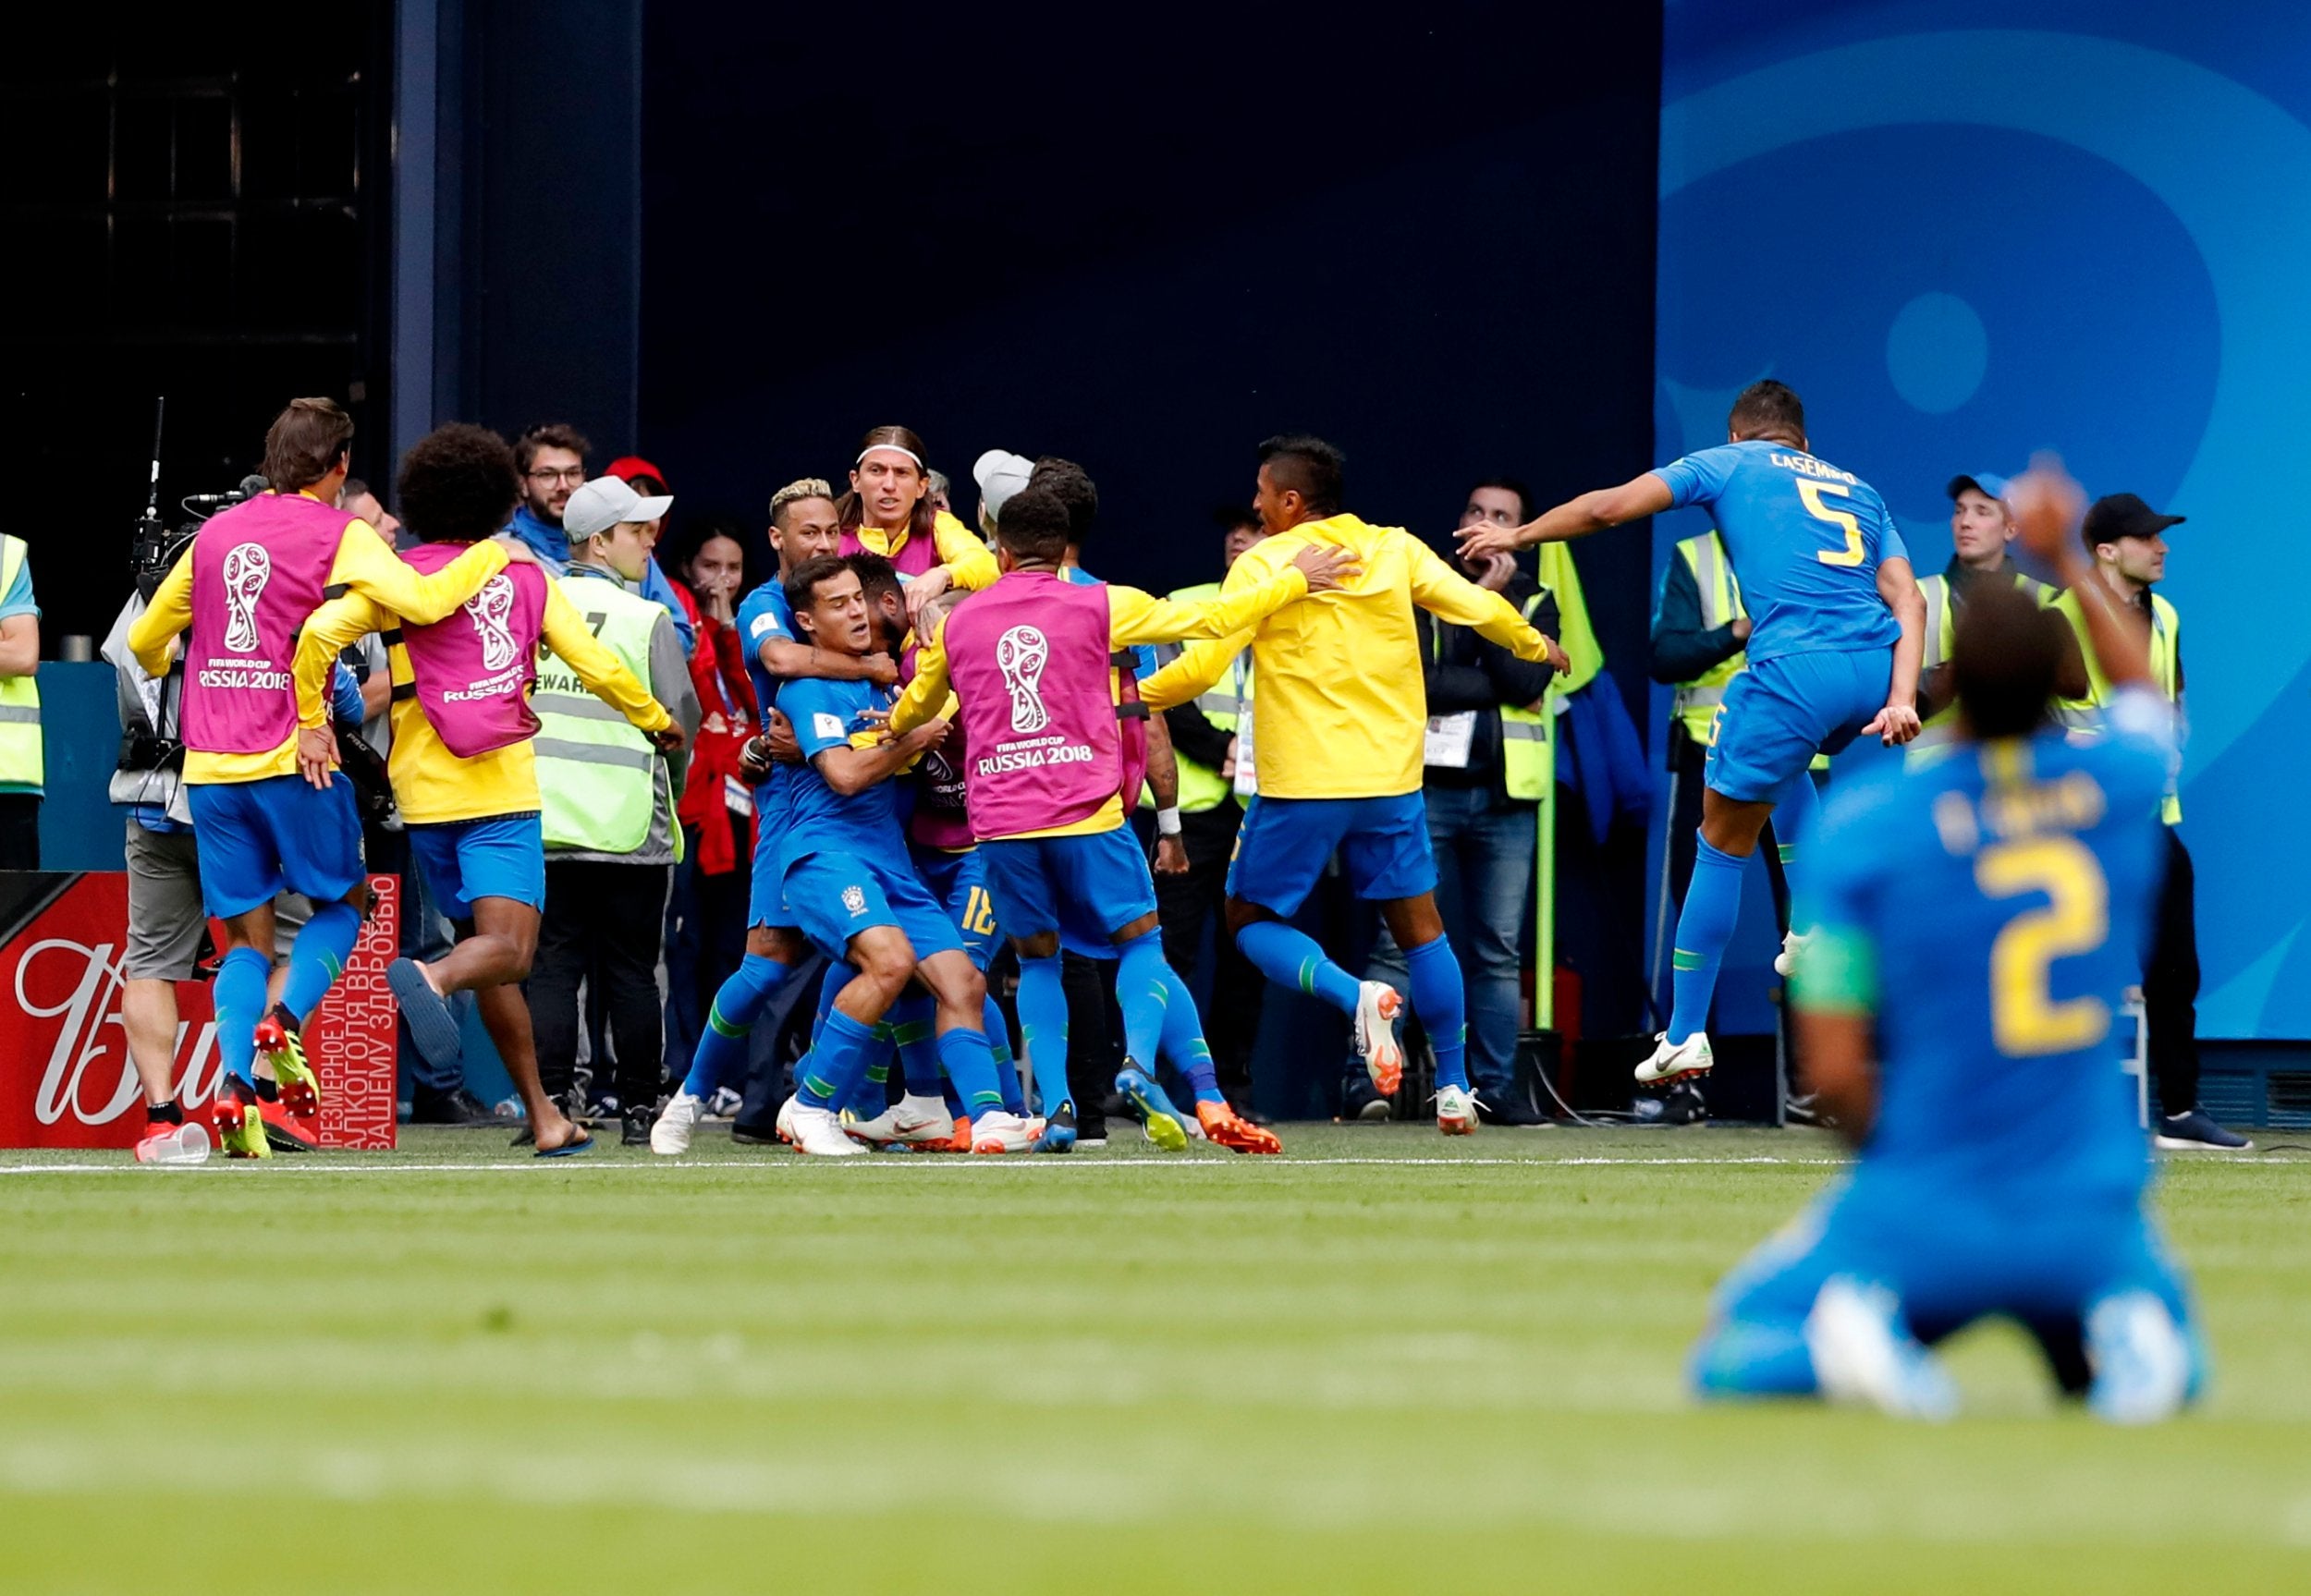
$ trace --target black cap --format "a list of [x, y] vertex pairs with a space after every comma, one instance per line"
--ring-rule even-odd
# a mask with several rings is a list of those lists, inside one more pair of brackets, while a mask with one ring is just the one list
[[2185, 517], [2158, 514], [2134, 493], [2118, 493], [2097, 500], [2086, 513], [2082, 525], [2082, 537], [2089, 551], [2100, 543], [2114, 542], [2125, 537], [2149, 538], [2185, 521]]

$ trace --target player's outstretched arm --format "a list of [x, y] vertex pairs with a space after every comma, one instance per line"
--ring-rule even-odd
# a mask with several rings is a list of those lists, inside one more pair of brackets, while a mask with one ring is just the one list
[[653, 736], [666, 731], [674, 725], [673, 716], [616, 655], [597, 640], [557, 585], [549, 584], [540, 629], [547, 647], [567, 664], [590, 692], [624, 714], [636, 729]]
[[844, 797], [854, 796], [904, 770], [924, 752], [938, 746], [946, 737], [949, 723], [938, 719], [874, 746], [841, 745], [826, 748], [810, 758], [829, 787]]
[[508, 547], [493, 539], [479, 542], [434, 574], [421, 574], [385, 545], [374, 533], [358, 526], [348, 526], [341, 537], [329, 579], [331, 584], [361, 593], [411, 624], [424, 625], [441, 621], [471, 599], [510, 561]]
[[191, 617], [190, 600], [193, 553], [189, 546], [165, 577], [145, 610], [131, 623], [127, 635], [128, 645], [145, 674], [157, 679], [165, 676], [170, 664], [174, 640], [189, 628]]
[[1907, 558], [1894, 557], [1880, 561], [1877, 578], [1877, 590], [1898, 621], [1901, 631], [1895, 644], [1888, 701], [1882, 710], [1864, 729], [1863, 735], [1877, 735], [1884, 746], [1895, 746], [1914, 740], [1921, 729], [1917, 692], [1925, 625], [1925, 604]]
[[2151, 682], [2146, 633], [2122, 617], [2117, 602], [2086, 558], [2078, 533], [2086, 506], [2084, 491], [2066, 474], [2058, 457], [2044, 454], [2034, 460], [2031, 469], [2010, 483], [2010, 501], [2022, 546], [2050, 566], [2075, 598], [2096, 657], [2112, 688]]
[[1533, 627], [1503, 596], [1463, 578], [1424, 544], [1408, 536], [1411, 596], [1414, 603], [1449, 623], [1468, 627], [1527, 662], [1546, 662], [1560, 671], [1570, 669], [1569, 661], [1557, 642]]
[[1486, 522], [1461, 530], [1459, 535], [1462, 553], [1472, 556], [1507, 552], [1544, 542], [1567, 541], [1664, 512], [1673, 506], [1670, 486], [1657, 473], [1648, 472], [1616, 487], [1590, 492], [1565, 502], [1522, 527], [1505, 528]]

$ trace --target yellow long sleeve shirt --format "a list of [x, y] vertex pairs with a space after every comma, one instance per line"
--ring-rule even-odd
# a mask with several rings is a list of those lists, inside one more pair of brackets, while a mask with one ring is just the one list
[[[983, 542], [949, 512], [938, 511], [935, 520], [935, 544], [940, 563], [948, 567], [954, 587], [975, 591], [992, 585], [1000, 573], [997, 560]], [[878, 528], [862, 525], [855, 531], [862, 547], [893, 559], [909, 542], [911, 534], [903, 530], [895, 535]]]
[[[469, 760], [450, 752], [431, 725], [412, 691], [414, 676], [406, 647], [397, 644], [388, 649], [389, 674], [396, 691], [390, 707], [392, 740], [388, 769], [403, 820], [413, 824], [445, 823], [537, 811], [542, 808], [532, 740], [526, 739]], [[670, 713], [608, 649], [599, 642], [556, 583], [548, 581], [541, 626], [543, 644], [568, 663], [586, 687], [646, 734], [672, 725]], [[327, 682], [337, 651], [364, 634], [393, 630], [402, 619], [366, 597], [352, 594], [322, 606], [303, 630], [293, 673], [301, 726], [324, 725]]]
[[[1216, 640], [1241, 634], [1278, 610], [1307, 596], [1307, 582], [1287, 552], [1281, 566], [1259, 580], [1235, 585], [1208, 600], [1186, 602], [1156, 597], [1137, 589], [1107, 583], [1111, 649], [1201, 640]], [[889, 723], [891, 732], [900, 736], [935, 718], [937, 710], [950, 700], [950, 671], [945, 646], [946, 618], [917, 655], [914, 679], [892, 709]], [[1073, 824], [1019, 835], [1094, 835], [1114, 829], [1123, 822], [1124, 808], [1120, 793], [1091, 817]]]
[[1261, 794], [1288, 799], [1398, 796], [1422, 787], [1426, 709], [1414, 606], [1467, 627], [1530, 661], [1544, 658], [1545, 640], [1502, 597], [1462, 578], [1426, 546], [1400, 529], [1373, 527], [1350, 514], [1307, 522], [1266, 539], [1237, 559], [1222, 587], [1225, 594], [1259, 585], [1312, 542], [1340, 545], [1357, 554], [1363, 568], [1347, 585], [1273, 613], [1253, 627], [1218, 641], [1195, 643], [1142, 685], [1142, 697], [1156, 711], [1190, 701], [1215, 684], [1239, 651], [1250, 646], [1259, 691], [1253, 702], [1253, 751]]
[[[367, 523], [356, 519], [344, 530], [327, 578], [327, 586], [344, 588], [415, 621], [437, 621], [456, 610], [507, 563], [505, 549], [485, 540], [433, 575], [422, 575], [403, 561]], [[156, 678], [166, 676], [175, 640], [191, 625], [192, 559], [189, 551], [165, 578], [147, 610], [131, 625], [127, 640], [141, 666]], [[259, 754], [233, 754], [188, 749], [182, 775], [188, 784], [224, 784], [255, 781], [296, 773], [294, 733], [276, 749]]]

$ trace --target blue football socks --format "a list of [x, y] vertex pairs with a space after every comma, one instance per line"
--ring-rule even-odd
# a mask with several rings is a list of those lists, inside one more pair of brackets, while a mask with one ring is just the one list
[[1249, 924], [1236, 936], [1237, 946], [1248, 960], [1273, 984], [1315, 995], [1346, 1015], [1354, 1016], [1359, 999], [1359, 982], [1327, 957], [1314, 939], [1280, 921], [1263, 920]]
[[1165, 1059], [1186, 1078], [1196, 1103], [1225, 1103], [1225, 1098], [1217, 1087], [1212, 1058], [1192, 993], [1168, 961], [1163, 965], [1166, 1002], [1159, 1050]]
[[845, 1099], [874, 1061], [876, 1050], [886, 1044], [878, 1037], [876, 1029], [858, 1022], [837, 1009], [827, 1014], [795, 1095], [807, 1107], [831, 1110], [836, 1103]]
[[1722, 957], [1737, 926], [1744, 860], [1724, 852], [1697, 837], [1695, 865], [1677, 926], [1673, 954], [1673, 1006], [1666, 1035], [1671, 1045], [1681, 1043], [1706, 1027]]
[[1421, 1021], [1436, 1057], [1436, 1086], [1466, 1089], [1469, 1084], [1465, 1067], [1465, 993], [1461, 971], [1448, 937], [1440, 935], [1429, 943], [1404, 951], [1412, 1009]]
[[935, 1035], [936, 1010], [933, 998], [911, 989], [892, 1005], [888, 1017], [909, 1096], [938, 1097], [941, 1093], [941, 1070], [939, 1048]]
[[1776, 806], [1772, 820], [1779, 857], [1786, 871], [1791, 869], [1821, 810], [1821, 799], [1810, 774], [1801, 774]]
[[309, 921], [296, 938], [290, 955], [281, 1001], [301, 1025], [311, 1017], [342, 972], [358, 938], [363, 916], [349, 903], [341, 900], [316, 906]]
[[984, 1114], [1003, 1111], [1005, 1103], [996, 1077], [993, 1057], [987, 1036], [980, 1030], [959, 1027], [942, 1033], [937, 1040], [938, 1057], [964, 1102], [968, 1118], [975, 1120]]
[[761, 956], [749, 954], [715, 993], [682, 1088], [683, 1093], [702, 1099], [710, 1097], [725, 1078], [737, 1079], [741, 1076], [751, 1031], [771, 999], [795, 972], [794, 968]]
[[1043, 958], [1021, 957], [1017, 1002], [1023, 1043], [1033, 1067], [1042, 1114], [1053, 1116], [1070, 1098], [1067, 1067], [1069, 1026], [1060, 954]]
[[1120, 960], [1115, 983], [1122, 1019], [1127, 1054], [1144, 1068], [1153, 1068], [1160, 1044], [1168, 994], [1166, 978], [1172, 974], [1162, 952], [1160, 932], [1153, 930], [1117, 946]]
[[267, 981], [272, 965], [264, 954], [251, 946], [241, 946], [226, 953], [213, 982], [216, 1045], [221, 1066], [233, 1078], [253, 1087], [254, 1028], [265, 1012]]
[[1024, 1116], [1027, 1109], [1018, 1069], [1011, 1051], [1007, 1022], [999, 1005], [991, 993], [984, 1000], [983, 1021], [1005, 1111]]

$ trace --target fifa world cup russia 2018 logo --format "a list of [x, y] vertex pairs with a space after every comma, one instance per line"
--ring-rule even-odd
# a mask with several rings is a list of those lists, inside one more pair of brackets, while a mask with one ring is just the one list
[[1044, 730], [1050, 721], [1040, 693], [1040, 677], [1048, 659], [1048, 645], [1044, 634], [1033, 626], [1021, 625], [1003, 632], [997, 644], [996, 658], [1010, 699], [1010, 725], [1015, 733], [1031, 734]]
[[224, 648], [235, 653], [247, 653], [257, 650], [261, 640], [256, 614], [257, 604], [270, 577], [269, 553], [262, 544], [248, 542], [227, 551], [222, 567], [228, 622], [223, 640]]
[[509, 625], [515, 595], [513, 580], [502, 572], [490, 578], [464, 606], [482, 642], [483, 671], [494, 674], [510, 665], [519, 651]]

